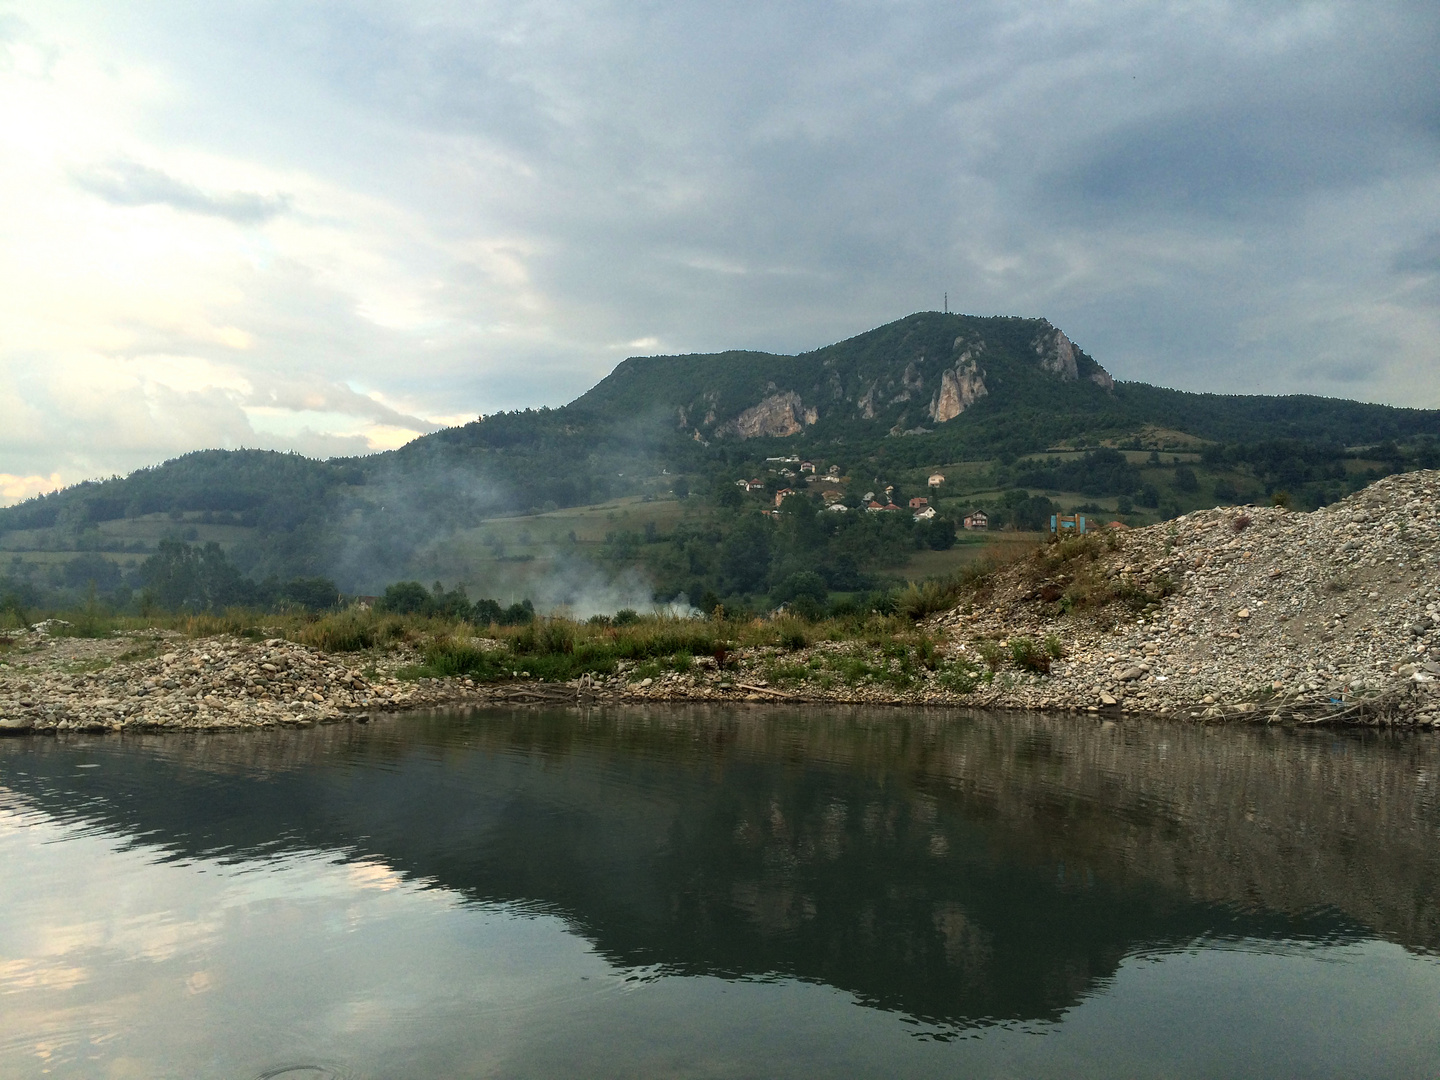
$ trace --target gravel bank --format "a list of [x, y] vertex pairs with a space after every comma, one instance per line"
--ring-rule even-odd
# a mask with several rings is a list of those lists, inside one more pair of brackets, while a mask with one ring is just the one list
[[[983, 640], [1056, 634], [1066, 653], [1045, 676], [1000, 677], [973, 698], [977, 704], [1031, 707], [1117, 708], [1206, 719], [1320, 719], [1440, 725], [1440, 474], [1430, 470], [1386, 478], [1342, 501], [1311, 513], [1252, 507], [1214, 509], [1117, 536], [1086, 556], [1056, 566], [1037, 561], [1006, 568], [979, 604], [941, 616], [933, 624], [959, 648], [973, 652]], [[1098, 611], [1061, 613], [1067, 591], [1074, 595], [1103, 586], [1134, 601], [1152, 600], [1139, 615], [1117, 603]]]
[[[1328, 722], [1440, 727], [1440, 471], [1393, 476], [1313, 514], [1243, 506], [1199, 512], [1151, 527], [1055, 547], [997, 572], [962, 607], [930, 619], [925, 627], [940, 641], [939, 664], [896, 679], [897, 660], [859, 642], [821, 642], [802, 649], [749, 648], [732, 651], [723, 670], [701, 657], [691, 671], [640, 678], [634, 669], [560, 685], [527, 680], [480, 687], [465, 679], [405, 681], [396, 673], [420, 657], [405, 648], [382, 654], [328, 655], [283, 639], [187, 638], [165, 631], [142, 631], [108, 639], [70, 638], [45, 623], [11, 638], [0, 658], [0, 733], [258, 727], [364, 720], [372, 712], [461, 704], [692, 701], [771, 701], [967, 705], [976, 707], [1150, 713], [1205, 721]], [[1062, 655], [1044, 673], [1008, 660], [1013, 641], [1048, 639]]]

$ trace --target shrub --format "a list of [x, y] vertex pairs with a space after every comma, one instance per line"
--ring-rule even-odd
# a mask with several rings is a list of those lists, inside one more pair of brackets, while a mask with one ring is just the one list
[[630, 608], [623, 608], [616, 612], [611, 618], [611, 622], [614, 626], [621, 627], [633, 625], [641, 621], [641, 617], [638, 612]]
[[537, 637], [537, 644], [541, 654], [568, 654], [575, 652], [575, 631], [569, 623], [559, 620], [551, 620], [543, 625]]
[[1011, 658], [1017, 667], [1041, 673], [1049, 673], [1052, 660], [1045, 650], [1032, 639], [1027, 637], [1011, 638], [1010, 645]]
[[482, 650], [468, 644], [451, 640], [438, 640], [430, 645], [424, 652], [425, 667], [437, 677], [452, 677], [467, 676], [487, 681], [508, 677], [510, 669], [506, 665], [507, 658], [501, 654]]
[[1250, 526], [1252, 520], [1249, 515], [1243, 513], [1236, 516], [1232, 521], [1231, 526], [1234, 532], [1240, 533]]
[[977, 645], [977, 651], [984, 663], [991, 673], [997, 672], [1004, 660], [1004, 651], [998, 642], [992, 639], [984, 639]]

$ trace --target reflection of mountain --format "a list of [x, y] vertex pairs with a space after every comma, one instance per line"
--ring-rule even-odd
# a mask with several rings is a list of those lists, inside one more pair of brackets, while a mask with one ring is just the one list
[[[561, 914], [616, 962], [731, 975], [781, 974], [830, 983], [871, 1002], [944, 1023], [1057, 1016], [1135, 950], [1184, 944], [1199, 936], [1348, 937], [1367, 928], [1415, 948], [1440, 946], [1438, 814], [1428, 788], [1440, 771], [1440, 749], [1426, 739], [1393, 740], [1169, 727], [1124, 728], [1066, 719], [887, 713], [820, 714], [689, 709], [595, 713], [490, 713], [466, 721], [410, 718], [376, 726], [283, 733], [0, 743], [0, 785], [28, 804], [190, 857], [318, 848], [360, 853], [478, 900], [513, 902]], [[102, 766], [76, 771], [77, 757]]]

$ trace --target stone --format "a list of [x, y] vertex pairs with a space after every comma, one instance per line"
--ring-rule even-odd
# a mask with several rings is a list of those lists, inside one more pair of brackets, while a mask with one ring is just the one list
[[1132, 666], [1123, 671], [1118, 677], [1120, 681], [1125, 682], [1133, 681], [1141, 678], [1146, 674], [1146, 670], [1139, 666]]

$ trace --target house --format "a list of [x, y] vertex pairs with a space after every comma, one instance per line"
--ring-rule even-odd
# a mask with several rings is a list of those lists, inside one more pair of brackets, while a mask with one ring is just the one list
[[911, 510], [918, 510], [929, 505], [928, 498], [917, 496], [911, 498], [908, 505]]
[[886, 507], [882, 504], [872, 498], [867, 502], [866, 509], [866, 513], [874, 513], [883, 511]]
[[1105, 527], [1112, 530], [1129, 530], [1131, 527], [1123, 522], [1116, 520], [1109, 522]]
[[915, 521], [927, 521], [935, 518], [937, 515], [934, 507], [926, 505], [913, 514]]
[[963, 528], [969, 530], [984, 530], [988, 529], [988, 516], [985, 512], [977, 510], [965, 516], [962, 522]]
[[837, 501], [829, 504], [824, 508], [828, 511], [837, 512], [848, 512], [849, 508], [842, 502]]
[[887, 502], [887, 504], [880, 509], [884, 512], [902, 512], [902, 508], [892, 502]]
[[796, 494], [794, 490], [788, 487], [778, 490], [774, 497], [774, 503], [775, 507], [779, 508], [786, 497]]
[[800, 465], [800, 473], [814, 473], [816, 470], [815, 465], [809, 461], [803, 461]]
[[875, 498], [875, 492], [871, 491], [866, 491], [862, 497], [863, 502], [867, 503], [871, 501]]
[[944, 484], [945, 478], [943, 474], [937, 472], [930, 475], [928, 479], [928, 486], [932, 488], [938, 487]]
[[836, 464], [832, 464], [827, 471], [829, 476], [834, 477], [838, 477], [841, 471], [839, 466]]

